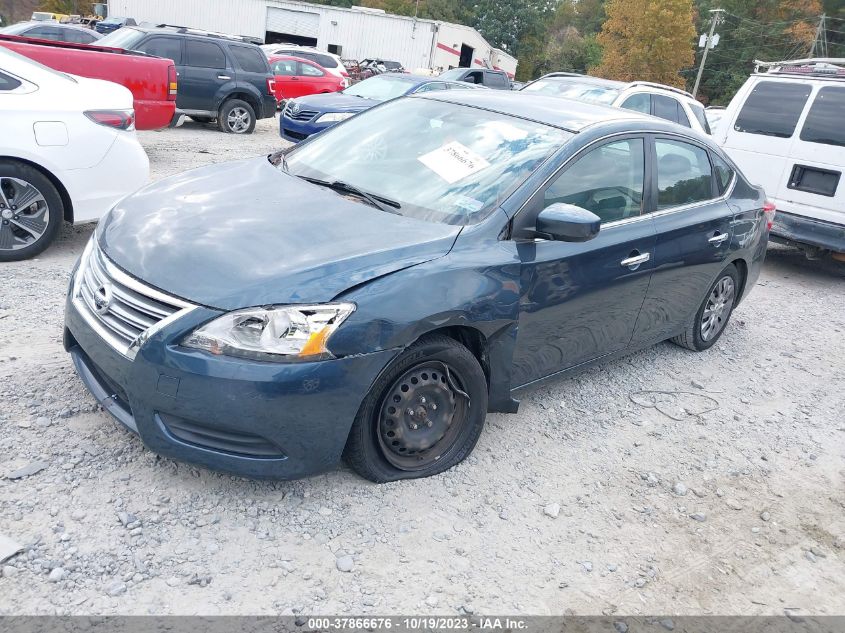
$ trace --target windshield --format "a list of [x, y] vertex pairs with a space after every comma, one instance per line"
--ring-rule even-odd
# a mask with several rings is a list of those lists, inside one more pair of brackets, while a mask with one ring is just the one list
[[446, 71], [440, 74], [439, 78], [447, 80], [457, 80], [469, 69], [465, 68], [455, 68]]
[[379, 106], [325, 131], [291, 150], [279, 167], [296, 176], [349, 184], [372, 195], [398, 204], [391, 212], [420, 219], [458, 225], [472, 224], [487, 216], [523, 182], [533, 170], [571, 137], [571, 133], [543, 124], [489, 111], [441, 101], [418, 98], [404, 98]]
[[47, 12], [34, 12], [31, 17], [31, 20], [36, 21], [52, 21], [54, 18], [54, 14]]
[[617, 88], [612, 86], [599, 84], [577, 78], [550, 77], [546, 79], [540, 79], [526, 86], [522, 90], [528, 92], [535, 92], [547, 95], [572, 99], [588, 103], [603, 104], [611, 104], [621, 91], [621, 87]]
[[130, 50], [139, 43], [144, 36], [144, 32], [130, 27], [123, 27], [103, 37], [97, 41], [97, 45], [125, 49]]
[[382, 76], [384, 75], [370, 78], [360, 82], [344, 90], [343, 93], [377, 101], [385, 101], [396, 98], [405, 94], [410, 90], [417, 85], [414, 81], [396, 75], [390, 76]]

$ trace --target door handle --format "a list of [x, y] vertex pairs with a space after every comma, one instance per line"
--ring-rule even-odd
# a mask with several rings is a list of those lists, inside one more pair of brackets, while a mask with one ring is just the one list
[[620, 265], [624, 266], [629, 267], [634, 271], [640, 265], [650, 260], [650, 253], [644, 253], [640, 254], [635, 250], [629, 257], [621, 261]]
[[709, 243], [715, 246], [719, 246], [726, 240], [730, 237], [727, 233], [718, 233], [718, 231], [715, 235], [708, 239]]
[[223, 80], [230, 80], [231, 78], [230, 76], [226, 75], [218, 75], [217, 78]]

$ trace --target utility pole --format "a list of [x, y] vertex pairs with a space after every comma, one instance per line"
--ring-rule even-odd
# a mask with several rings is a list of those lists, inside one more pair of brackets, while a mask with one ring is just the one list
[[721, 9], [716, 9], [710, 10], [711, 16], [711, 24], [709, 33], [706, 39], [704, 50], [692, 94], [693, 97], [695, 97], [700, 84], [709, 49], [710, 49], [715, 29], [720, 20], [721, 15], [725, 10]]
[[826, 14], [822, 14], [820, 17], [819, 22], [810, 52], [809, 56], [812, 58], [816, 56], [817, 50], [821, 57], [827, 57], [826, 24]]

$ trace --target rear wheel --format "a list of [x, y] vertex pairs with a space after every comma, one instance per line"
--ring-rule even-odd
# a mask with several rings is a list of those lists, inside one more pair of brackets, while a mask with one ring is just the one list
[[256, 124], [256, 117], [252, 106], [243, 100], [237, 99], [229, 99], [221, 105], [220, 114], [218, 117], [218, 125], [221, 130], [225, 132], [237, 134], [248, 134], [253, 132]]
[[670, 340], [679, 345], [695, 351], [702, 351], [711, 347], [721, 336], [729, 320], [737, 301], [740, 285], [740, 276], [735, 266], [732, 264], [722, 271], [710, 288], [692, 323], [684, 333]]
[[64, 207], [58, 191], [49, 179], [39, 171], [29, 165], [13, 161], [0, 161], [0, 261], [15, 261], [30, 258], [40, 253], [53, 241], [59, 230], [64, 217]]
[[366, 397], [353, 424], [343, 457], [351, 467], [362, 476], [376, 482], [431, 476], [450, 468], [464, 459], [473, 450], [482, 430], [487, 408], [487, 386], [483, 370], [469, 350], [452, 339], [444, 336], [431, 336], [420, 340], [401, 354], [376, 382]]

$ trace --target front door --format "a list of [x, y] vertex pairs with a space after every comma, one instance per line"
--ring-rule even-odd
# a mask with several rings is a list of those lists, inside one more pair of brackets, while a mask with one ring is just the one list
[[711, 158], [716, 164], [716, 178], [709, 152], [702, 146], [672, 137], [653, 138], [655, 159], [655, 204], [652, 215], [657, 235], [654, 260], [654, 273], [637, 323], [634, 344], [646, 344], [673, 336], [694, 316], [710, 286], [725, 266], [732, 248], [733, 230], [733, 212], [724, 198], [733, 177], [729, 166], [715, 155]]
[[[629, 344], [652, 275], [655, 235], [652, 219], [644, 214], [645, 142], [643, 137], [626, 137], [608, 141], [585, 152], [549, 182], [516, 217], [514, 234], [522, 264], [521, 282], [522, 290], [516, 349], [514, 353], [514, 388], [557, 372], [623, 349]], [[559, 202], [572, 204], [593, 212], [602, 219], [600, 232], [594, 239], [579, 243], [520, 238], [520, 233], [529, 236], [537, 214], [543, 207]]]
[[301, 96], [298, 90], [298, 69], [297, 71], [298, 61], [291, 59], [281, 59], [272, 62], [271, 65], [274, 76], [277, 100], [281, 101]]
[[207, 112], [217, 108], [216, 98], [224, 85], [235, 80], [235, 69], [229, 66], [224, 51], [216, 42], [188, 38], [185, 43], [185, 66], [183, 67], [177, 99], [177, 107], [182, 110]]

